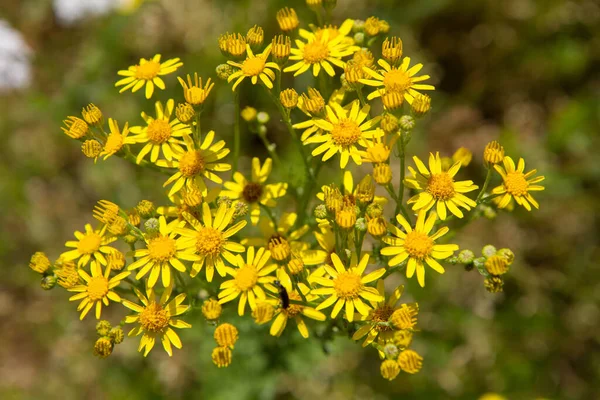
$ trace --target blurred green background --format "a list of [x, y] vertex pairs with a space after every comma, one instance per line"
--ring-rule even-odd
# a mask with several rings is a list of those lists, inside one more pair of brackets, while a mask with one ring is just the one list
[[[423, 371], [413, 377], [403, 374], [390, 383], [380, 377], [378, 356], [340, 336], [324, 353], [318, 340], [303, 340], [293, 328], [278, 340], [268, 336], [268, 326], [256, 327], [249, 317], [238, 323], [241, 333], [231, 368], [217, 369], [211, 363], [212, 335], [197, 312], [187, 318], [195, 327], [181, 334], [185, 347], [170, 358], [158, 347], [146, 360], [137, 353], [137, 340], [126, 340], [108, 360], [92, 357], [95, 320], [78, 321], [76, 307], [63, 289], [44, 292], [27, 264], [31, 253], [41, 250], [56, 258], [73, 232], [91, 220], [91, 209], [97, 199], [109, 199], [130, 208], [143, 198], [163, 203], [162, 177], [116, 158], [95, 165], [82, 155], [78, 145], [60, 132], [61, 121], [91, 101], [117, 120], [140, 124], [139, 112], [153, 110], [141, 93], [117, 95], [116, 71], [160, 52], [164, 58], [181, 57], [185, 66], [177, 72], [215, 78], [214, 67], [224, 61], [217, 48], [217, 36], [226, 31], [246, 32], [254, 23], [264, 27], [267, 39], [277, 32], [274, 14], [282, 6], [296, 7], [304, 25], [314, 18], [302, 1], [167, 0], [146, 2], [132, 12], [111, 11], [78, 15], [83, 3], [101, 10], [104, 1], [1, 0], [0, 15], [4, 29], [0, 41], [0, 121], [0, 260], [0, 399], [150, 399], [155, 398], [274, 399], [475, 399], [487, 392], [497, 392], [509, 399], [591, 399], [600, 397], [600, 253], [599, 249], [600, 177], [600, 6], [597, 1], [454, 0], [338, 0], [334, 22], [373, 15], [391, 22], [391, 34], [402, 37], [406, 54], [423, 63], [437, 88], [433, 96], [434, 109], [424, 121], [410, 150], [421, 156], [437, 149], [449, 157], [460, 145], [474, 151], [474, 162], [463, 174], [482, 184], [481, 151], [487, 142], [498, 138], [512, 157], [520, 157], [546, 177], [546, 190], [537, 196], [541, 209], [535, 212], [500, 213], [495, 221], [479, 220], [456, 237], [461, 247], [477, 250], [488, 243], [513, 249], [517, 256], [501, 295], [486, 293], [480, 275], [451, 266], [443, 277], [434, 276], [423, 291], [413, 281], [407, 282], [407, 296], [420, 302], [419, 332], [413, 346], [425, 358]], [[233, 109], [230, 87], [219, 81], [209, 100], [203, 123], [229, 141]], [[22, 63], [7, 69], [6, 27], [18, 31], [24, 40], [15, 50]], [[285, 131], [274, 117], [269, 126], [269, 138], [287, 149]], [[242, 104], [273, 111], [265, 96], [249, 96], [246, 84]], [[243, 139], [245, 155], [264, 154], [258, 139], [249, 133]], [[154, 98], [182, 97], [174, 76], [167, 76], [167, 90]], [[116, 307], [107, 316], [116, 323], [124, 311]], [[308, 75], [295, 83], [302, 91], [310, 81]], [[22, 80], [30, 82], [23, 88], [9, 88]]]

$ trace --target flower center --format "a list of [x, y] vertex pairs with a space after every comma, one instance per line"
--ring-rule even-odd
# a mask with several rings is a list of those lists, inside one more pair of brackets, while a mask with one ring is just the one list
[[145, 331], [151, 332], [155, 333], [160, 332], [167, 328], [169, 323], [170, 318], [166, 310], [159, 304], [154, 301], [147, 306], [142, 311], [139, 316], [139, 320], [140, 324]]
[[338, 275], [334, 280], [334, 289], [336, 293], [339, 298], [350, 299], [358, 297], [358, 294], [363, 287], [360, 276], [355, 273], [351, 271], [347, 271]]
[[135, 72], [135, 78], [140, 79], [150, 80], [157, 76], [160, 69], [160, 63], [153, 61], [149, 61], [145, 63], [138, 65]]
[[509, 172], [504, 180], [504, 185], [508, 193], [514, 196], [522, 196], [527, 194], [528, 184], [525, 178], [523, 173], [515, 171], [516, 172]]
[[305, 62], [312, 64], [318, 63], [325, 59], [329, 56], [329, 50], [327, 45], [318, 40], [315, 40], [305, 45], [303, 55]]
[[248, 182], [245, 186], [242, 193], [243, 198], [245, 199], [247, 203], [254, 203], [258, 201], [261, 197], [263, 193], [263, 187], [258, 183], [252, 182]]
[[154, 261], [165, 262], [169, 260], [175, 255], [176, 251], [176, 241], [173, 239], [167, 236], [160, 235], [149, 242], [147, 246], [149, 253], [149, 257]]
[[105, 146], [105, 150], [107, 153], [111, 153], [113, 154], [120, 150], [123, 144], [123, 139], [122, 135], [113, 133], [108, 136], [107, 141]]
[[271, 252], [271, 256], [277, 261], [281, 261], [285, 260], [290, 256], [291, 252], [290, 244], [284, 237], [278, 236], [274, 236], [269, 240], [268, 247]]
[[235, 277], [235, 282], [237, 286], [240, 291], [247, 291], [251, 289], [255, 286], [258, 279], [258, 275], [257, 271], [255, 267], [250, 265], [246, 265], [239, 269]]
[[412, 86], [412, 82], [410, 76], [404, 71], [393, 68], [385, 74], [383, 81], [386, 90], [390, 90], [394, 91], [403, 92]]
[[454, 196], [455, 192], [454, 187], [454, 182], [452, 178], [446, 171], [441, 173], [431, 175], [427, 183], [427, 191], [437, 200], [441, 200], [445, 201], [450, 199]]
[[[371, 319], [373, 323], [383, 322], [387, 322], [392, 314], [394, 309], [386, 304], [377, 308], [372, 311]], [[381, 325], [375, 325], [375, 327], [379, 332], [392, 330], [392, 328], [387, 326]]]
[[404, 243], [404, 247], [411, 257], [418, 259], [423, 259], [430, 254], [434, 243], [432, 239], [427, 235], [423, 233], [415, 231], [412, 231], [406, 235]]
[[184, 177], [189, 177], [194, 176], [198, 174], [204, 170], [205, 164], [204, 159], [199, 151], [188, 151], [180, 158], [179, 163], [179, 169]]
[[200, 254], [205, 255], [217, 255], [221, 253], [222, 246], [224, 242], [221, 232], [213, 228], [204, 227], [197, 233], [196, 242], [196, 251]]
[[170, 124], [166, 121], [162, 119], [157, 119], [150, 122], [147, 129], [147, 134], [150, 141], [157, 144], [161, 144], [166, 142], [171, 136], [171, 128]]
[[89, 299], [92, 301], [96, 301], [100, 300], [107, 294], [109, 289], [108, 286], [108, 279], [102, 276], [98, 276], [96, 277], [92, 277], [88, 284], [87, 290]]
[[264, 70], [265, 64], [265, 60], [261, 57], [252, 57], [246, 59], [242, 64], [242, 72], [247, 76], [256, 76], [260, 74]]
[[[303, 310], [303, 306], [296, 304], [292, 304], [290, 303], [288, 307], [282, 311], [287, 315], [288, 319], [289, 318], [293, 317], [299, 314]], [[289, 292], [289, 298], [290, 300], [301, 301], [301, 297], [295, 292], [291, 292], [290, 294]]]
[[333, 125], [333, 128], [331, 132], [332, 138], [336, 145], [343, 146], [348, 146], [352, 145], [358, 141], [361, 136], [361, 131], [358, 125], [355, 121], [348, 119], [342, 119], [338, 123]]
[[96, 233], [91, 233], [84, 236], [78, 243], [78, 251], [83, 254], [91, 254], [97, 251], [101, 244], [102, 239], [100, 235]]

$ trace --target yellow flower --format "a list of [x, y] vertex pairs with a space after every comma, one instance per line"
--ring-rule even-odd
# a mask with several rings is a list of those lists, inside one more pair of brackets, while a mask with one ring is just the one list
[[233, 176], [233, 181], [229, 181], [224, 183], [225, 190], [221, 191], [221, 196], [226, 196], [234, 200], [240, 200], [245, 202], [249, 205], [250, 217], [253, 225], [257, 225], [261, 211], [261, 206], [270, 207], [275, 207], [277, 203], [276, 199], [285, 195], [288, 185], [287, 183], [265, 184], [272, 170], [272, 158], [267, 158], [262, 166], [258, 158], [255, 156], [252, 160], [252, 170], [251, 179], [247, 180], [241, 173], [235, 172]]
[[323, 29], [314, 33], [301, 29], [299, 35], [306, 40], [306, 43], [296, 39], [297, 48], [290, 49], [292, 54], [289, 59], [298, 62], [284, 69], [284, 72], [295, 72], [293, 76], [297, 76], [305, 72], [312, 67], [313, 76], [318, 76], [322, 67], [331, 77], [335, 76], [335, 72], [332, 64], [341, 68], [345, 68], [345, 63], [341, 58], [351, 55], [360, 48], [349, 43], [346, 36], [352, 30], [353, 20], [346, 20], [339, 29], [332, 30], [328, 29]]
[[173, 159], [173, 152], [183, 153], [183, 148], [179, 145], [182, 143], [180, 139], [184, 134], [191, 134], [191, 128], [176, 119], [171, 120], [174, 108], [174, 100], [169, 98], [165, 108], [159, 100], [155, 104], [156, 118], [151, 117], [144, 112], [141, 115], [147, 125], [146, 127], [138, 126], [131, 127], [131, 132], [137, 135], [131, 138], [138, 143], [146, 143], [137, 155], [136, 162], [139, 164], [148, 153], [151, 153], [150, 158], [152, 162], [156, 162], [161, 150], [165, 158], [170, 161]]
[[378, 117], [365, 121], [369, 114], [370, 106], [366, 105], [360, 109], [360, 102], [356, 100], [351, 104], [351, 108], [349, 112], [336, 103], [326, 106], [327, 119], [319, 119], [315, 121], [315, 124], [324, 131], [308, 138], [304, 142], [305, 145], [309, 144], [320, 143], [320, 145], [311, 152], [313, 156], [323, 154], [322, 161], [326, 161], [338, 153], [340, 153], [340, 167], [345, 169], [350, 158], [358, 165], [362, 164], [361, 152], [357, 146], [368, 147], [369, 143], [376, 137], [380, 136], [384, 133], [377, 129], [372, 129], [379, 121], [380, 117]]
[[130, 272], [123, 272], [110, 278], [111, 269], [107, 267], [103, 274], [101, 265], [96, 261], [91, 261], [91, 276], [82, 269], [77, 270], [84, 283], [80, 285], [75, 285], [67, 290], [79, 293], [70, 297], [68, 301], [73, 301], [82, 300], [76, 311], [81, 311], [80, 320], [84, 318], [94, 305], [96, 320], [101, 318], [102, 304], [109, 306], [109, 300], [115, 302], [121, 302], [120, 296], [115, 292], [112, 289], [119, 285], [122, 280], [130, 274]]
[[280, 69], [276, 63], [266, 61], [271, 51], [271, 44], [269, 44], [261, 54], [254, 55], [249, 45], [247, 45], [247, 58], [241, 63], [231, 61], [227, 61], [228, 64], [240, 69], [239, 70], [230, 75], [227, 81], [230, 82], [237, 78], [232, 88], [233, 92], [241, 82], [247, 77], [250, 77], [253, 85], [257, 84], [259, 78], [267, 88], [272, 89], [274, 84], [272, 82], [275, 78], [275, 74], [271, 69]]
[[226, 202], [221, 203], [213, 217], [208, 203], [204, 202], [202, 206], [202, 222], [187, 213], [184, 215], [192, 228], [180, 228], [176, 231], [182, 236], [181, 240], [185, 255], [184, 259], [194, 262], [190, 274], [193, 279], [202, 269], [206, 264], [206, 277], [208, 282], [212, 281], [215, 268], [222, 278], [227, 274], [223, 258], [233, 265], [237, 262], [234, 253], [240, 253], [245, 251], [245, 247], [238, 243], [231, 241], [230, 238], [242, 229], [248, 222], [241, 220], [229, 227], [232, 222], [236, 207], [228, 206]]
[[159, 219], [159, 231], [156, 235], [145, 237], [146, 248], [135, 250], [134, 255], [138, 259], [127, 267], [130, 271], [142, 268], [137, 273], [135, 279], [139, 280], [150, 272], [147, 284], [149, 288], [154, 288], [160, 274], [162, 277], [162, 283], [164, 287], [168, 287], [172, 282], [172, 277], [171, 266], [182, 273], [186, 271], [185, 265], [179, 259], [185, 259], [184, 242], [176, 237], [177, 233], [175, 228], [181, 226], [181, 222], [173, 221], [176, 223], [167, 224], [165, 219], [162, 215]]
[[298, 27], [299, 21], [296, 13], [294, 9], [286, 7], [285, 8], [278, 10], [276, 14], [276, 18], [280, 28], [282, 31], [287, 32], [292, 31]]
[[261, 247], [255, 252], [254, 246], [247, 249], [246, 261], [241, 255], [237, 255], [234, 267], [226, 267], [226, 272], [234, 278], [223, 282], [220, 286], [219, 299], [219, 303], [223, 304], [233, 300], [239, 297], [238, 312], [240, 316], [244, 315], [247, 301], [253, 311], [256, 307], [257, 300], [264, 301], [266, 297], [263, 287], [276, 294], [277, 290], [271, 283], [276, 279], [272, 276], [268, 276], [278, 267], [275, 264], [265, 267], [266, 264], [270, 258], [270, 252]]
[[63, 253], [60, 257], [66, 261], [78, 260], [77, 264], [79, 268], [83, 267], [89, 262], [92, 257], [98, 262], [103, 265], [107, 265], [107, 260], [103, 254], [110, 254], [114, 249], [107, 245], [116, 240], [116, 237], [106, 237], [106, 225], [99, 230], [94, 230], [90, 224], [85, 224], [85, 234], [77, 230], [74, 234], [76, 241], [68, 241], [64, 246], [76, 249]]
[[208, 78], [205, 85], [203, 86], [202, 78], [199, 78], [197, 73], [194, 73], [194, 77], [193, 81], [189, 73], [187, 76], [187, 84], [180, 76], [178, 79], [183, 89], [184, 95], [186, 102], [192, 105], [196, 105], [203, 104], [213, 87], [215, 83], [212, 83], [210, 78]]
[[134, 93], [146, 85], [145, 92], [146, 98], [150, 99], [154, 90], [154, 86], [164, 90], [166, 86], [160, 76], [169, 74], [175, 71], [184, 64], [178, 58], [174, 58], [160, 64], [161, 55], [157, 54], [152, 59], [146, 60], [143, 57], [138, 65], [131, 66], [126, 70], [122, 70], [118, 71], [118, 75], [126, 77], [116, 82], [115, 87], [125, 86], [119, 90], [121, 93], [131, 88]]
[[119, 128], [117, 121], [109, 117], [108, 122], [110, 131], [103, 149], [99, 156], [104, 156], [104, 160], [115, 154], [120, 151], [124, 144], [135, 144], [133, 137], [128, 137], [129, 132], [128, 123], [125, 123], [122, 133]]
[[422, 367], [422, 362], [423, 358], [419, 354], [412, 350], [408, 349], [401, 352], [397, 360], [402, 370], [410, 374], [414, 374], [419, 372]]
[[143, 333], [138, 350], [139, 352], [144, 351], [144, 356], [147, 356], [154, 346], [157, 338], [161, 340], [164, 350], [172, 357], [172, 345], [181, 350], [182, 344], [180, 338], [172, 328], [191, 328], [191, 325], [176, 317], [186, 312], [190, 306], [182, 304], [186, 297], [184, 293], [178, 295], [169, 302], [172, 291], [172, 285], [168, 285], [165, 289], [157, 303], [155, 293], [152, 288], [146, 288], [146, 295], [142, 294], [137, 288], [134, 288], [135, 292], [141, 303], [137, 304], [127, 300], [123, 300], [123, 305], [136, 313], [136, 314], [125, 317], [125, 323], [136, 323], [140, 324], [129, 331], [128, 336], [136, 336]]
[[315, 265], [319, 267], [312, 271], [309, 277], [309, 282], [315, 277], [321, 277], [326, 274], [325, 265], [334, 266], [330, 256], [335, 252], [335, 236], [333, 231], [328, 227], [322, 227], [320, 232], [314, 231], [313, 233], [320, 248], [318, 249], [312, 249], [303, 251], [302, 255], [302, 259], [305, 265], [311, 266]]
[[408, 259], [407, 270], [407, 277], [412, 278], [416, 269], [418, 282], [422, 288], [425, 284], [425, 274], [424, 263], [428, 264], [431, 268], [441, 274], [445, 273], [444, 269], [435, 259], [443, 260], [451, 256], [454, 251], [458, 250], [458, 245], [450, 244], [439, 245], [434, 242], [449, 231], [449, 227], [442, 227], [434, 234], [430, 236], [429, 235], [437, 219], [437, 214], [431, 213], [426, 219], [426, 211], [421, 210], [417, 217], [415, 228], [413, 229], [405, 218], [400, 214], [395, 217], [398, 222], [404, 229], [406, 233], [395, 226], [390, 224], [388, 227], [393, 236], [389, 236], [382, 238], [383, 242], [390, 245], [381, 249], [381, 254], [385, 256], [393, 256], [388, 263], [389, 266], [395, 266]]
[[412, 178], [406, 178], [405, 183], [408, 187], [422, 191], [408, 200], [409, 205], [414, 203], [412, 209], [415, 211], [427, 211], [436, 205], [436, 210], [441, 220], [445, 220], [447, 216], [447, 209], [458, 218], [462, 218], [464, 216], [459, 207], [469, 210], [477, 205], [474, 201], [470, 199], [463, 194], [475, 190], [479, 187], [470, 180], [454, 182], [454, 178], [460, 169], [461, 165], [461, 160], [454, 163], [447, 172], [442, 169], [442, 161], [437, 151], [435, 156], [431, 152], [429, 158], [429, 171], [425, 165], [418, 157], [414, 156], [413, 159], [416, 165], [418, 172], [410, 166], [408, 168], [412, 175]]
[[390, 381], [396, 378], [400, 371], [400, 366], [396, 360], [392, 360], [388, 359], [384, 361], [383, 362], [380, 367], [380, 370], [382, 377]]
[[[384, 281], [380, 279], [377, 283], [377, 289], [379, 294], [383, 300], [378, 302], [371, 301], [372, 308], [364, 320], [367, 323], [357, 330], [351, 338], [356, 341], [367, 335], [362, 344], [364, 348], [376, 340], [381, 335], [382, 339], [389, 339], [393, 334], [393, 328], [386, 325], [380, 325], [380, 323], [386, 323], [395, 311], [407, 304], [396, 306], [404, 290], [403, 285], [397, 287], [387, 301], [385, 301], [385, 294]], [[408, 307], [419, 307], [415, 302]]]
[[369, 260], [369, 255], [365, 254], [358, 263], [356, 254], [352, 253], [350, 264], [348, 270], [337, 254], [332, 253], [331, 258], [334, 268], [328, 265], [324, 267], [331, 278], [326, 278], [314, 277], [312, 281], [324, 287], [318, 289], [314, 289], [311, 293], [317, 295], [331, 295], [327, 299], [317, 306], [316, 310], [325, 309], [335, 304], [332, 310], [331, 317], [335, 319], [344, 305], [346, 319], [351, 323], [354, 319], [354, 312], [355, 308], [361, 315], [368, 315], [370, 307], [363, 302], [360, 298], [376, 302], [382, 301], [383, 298], [375, 288], [365, 286], [365, 285], [378, 279], [385, 273], [385, 268], [381, 268], [364, 276], [363, 275]]
[[[270, 328], [270, 335], [278, 337], [283, 333], [287, 324], [288, 320], [293, 318], [302, 337], [307, 338], [309, 337], [309, 332], [305, 322], [302, 318], [302, 315], [318, 321], [325, 321], [326, 317], [324, 314], [314, 308], [299, 304], [302, 300], [301, 296], [295, 291], [289, 291], [288, 293], [290, 301], [291, 299], [295, 303], [290, 303], [287, 308], [280, 307], [276, 313], [276, 316]], [[299, 283], [299, 288], [309, 302], [317, 299], [317, 296], [309, 294], [310, 290], [304, 283]]]
[[74, 139], [79, 139], [83, 137], [88, 133], [89, 127], [85, 121], [77, 117], [73, 116], [69, 116], [63, 122], [66, 127], [61, 127], [62, 131], [68, 136]]
[[493, 189], [492, 194], [502, 195], [497, 207], [505, 208], [513, 198], [516, 203], [522, 206], [529, 211], [531, 211], [531, 205], [539, 209], [539, 205], [529, 192], [532, 191], [540, 191], [545, 190], [543, 186], [537, 184], [546, 178], [543, 176], [533, 177], [538, 171], [534, 169], [524, 174], [525, 164], [524, 159], [520, 157], [517, 167], [511, 157], [506, 156], [503, 160], [503, 166], [498, 165], [494, 165], [494, 169], [500, 174], [503, 180], [503, 184]]
[[198, 149], [193, 140], [188, 134], [184, 134], [183, 138], [185, 145], [185, 150], [182, 152], [174, 152], [172, 161], [164, 160], [158, 160], [155, 164], [161, 167], [172, 168], [177, 168], [179, 171], [172, 175], [162, 186], [167, 186], [174, 183], [170, 190], [168, 195], [172, 196], [184, 187], [189, 188], [196, 187], [203, 192], [207, 187], [204, 181], [203, 177], [208, 179], [218, 184], [223, 182], [221, 178], [213, 172], [222, 172], [231, 170], [231, 164], [218, 162], [230, 153], [230, 149], [223, 147], [226, 145], [225, 141], [221, 140], [213, 144], [215, 134], [214, 131], [209, 131], [201, 144]]
[[228, 323], [224, 323], [216, 327], [214, 334], [214, 338], [217, 343], [219, 347], [226, 347], [233, 348], [239, 337], [239, 333], [237, 328], [233, 325]]
[[419, 82], [429, 79], [430, 75], [414, 76], [421, 70], [423, 65], [419, 63], [409, 69], [410, 57], [404, 57], [402, 64], [398, 67], [392, 66], [386, 61], [382, 59], [378, 60], [378, 64], [384, 69], [377, 71], [368, 67], [363, 67], [364, 71], [374, 79], [362, 79], [360, 82], [367, 85], [377, 87], [383, 86], [383, 89], [375, 90], [366, 97], [370, 100], [380, 96], [388, 91], [400, 92], [411, 105], [415, 96], [419, 90], [435, 90], [434, 86], [426, 84], [420, 84]]

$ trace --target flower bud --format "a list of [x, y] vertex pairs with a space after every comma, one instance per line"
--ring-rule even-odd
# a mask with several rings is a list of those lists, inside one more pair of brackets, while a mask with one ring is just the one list
[[407, 115], [403, 115], [399, 120], [399, 124], [402, 130], [407, 131], [409, 131], [413, 129], [415, 125], [415, 121], [413, 117]]
[[191, 123], [195, 116], [195, 111], [192, 105], [191, 105], [187, 103], [179, 103], [176, 109], [176, 116], [178, 120], [185, 124]]
[[52, 275], [48, 275], [43, 277], [41, 281], [41, 285], [42, 289], [46, 290], [50, 290], [56, 285], [57, 281], [57, 280], [56, 276]]
[[105, 336], [100, 338], [95, 342], [93, 354], [101, 358], [105, 358], [109, 356], [112, 352], [114, 347], [114, 345], [112, 341], [109, 337]]
[[40, 274], [44, 273], [50, 268], [51, 264], [49, 259], [44, 252], [37, 252], [32, 255], [30, 260], [29, 267], [34, 271]]
[[109, 321], [105, 320], [100, 320], [96, 325], [96, 331], [99, 336], [108, 336], [109, 333], [112, 328], [112, 326]]
[[493, 245], [487, 245], [482, 248], [482, 255], [487, 258], [488, 258], [496, 254], [497, 250]]

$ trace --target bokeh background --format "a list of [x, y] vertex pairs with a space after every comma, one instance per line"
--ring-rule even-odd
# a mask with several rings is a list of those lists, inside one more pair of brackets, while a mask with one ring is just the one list
[[[539, 193], [540, 211], [501, 213], [495, 221], [479, 220], [456, 236], [461, 247], [479, 250], [485, 244], [511, 248], [517, 254], [502, 295], [487, 294], [478, 273], [450, 267], [444, 276], [430, 278], [425, 291], [408, 281], [407, 295], [422, 305], [414, 347], [425, 357], [424, 369], [414, 377], [403, 374], [390, 383], [380, 377], [377, 352], [363, 349], [342, 337], [325, 346], [316, 339], [304, 340], [291, 328], [279, 341], [268, 336], [268, 327], [255, 327], [249, 317], [239, 324], [241, 333], [231, 368], [218, 370], [210, 360], [213, 339], [198, 313], [189, 317], [195, 328], [182, 333], [184, 349], [170, 358], [158, 348], [146, 360], [136, 352], [136, 339], [118, 346], [110, 359], [93, 358], [94, 320], [81, 322], [65, 290], [42, 291], [37, 276], [27, 266], [30, 254], [41, 249], [56, 258], [75, 229], [90, 221], [94, 201], [105, 198], [130, 207], [145, 198], [158, 202], [166, 200], [160, 188], [163, 178], [116, 158], [96, 165], [82, 155], [78, 145], [60, 132], [61, 121], [92, 101], [117, 120], [140, 124], [139, 111], [153, 109], [140, 93], [119, 95], [114, 87], [117, 71], [160, 52], [166, 58], [181, 57], [185, 64], [180, 72], [216, 78], [213, 68], [224, 61], [216, 45], [219, 33], [246, 30], [256, 23], [265, 28], [267, 39], [277, 32], [274, 14], [282, 6], [295, 6], [304, 24], [314, 19], [302, 1], [198, 0], [145, 1], [140, 4], [114, 0], [0, 0], [0, 399], [150, 399], [155, 398], [274, 399], [475, 399], [490, 391], [512, 399], [591, 399], [600, 397], [600, 258], [599, 243], [600, 187], [600, 4], [593, 0], [429, 0], [339, 0], [334, 19], [376, 17], [390, 21], [392, 34], [402, 37], [406, 54], [423, 63], [438, 89], [433, 95], [434, 108], [420, 126], [410, 150], [421, 156], [434, 149], [448, 156], [461, 145], [473, 151], [475, 160], [464, 173], [482, 184], [481, 151], [487, 142], [498, 138], [512, 157], [525, 157], [529, 168], [537, 168], [546, 178], [546, 191]], [[233, 105], [229, 85], [218, 81], [202, 123], [228, 140], [232, 135]], [[287, 151], [286, 132], [274, 117], [269, 125], [269, 138]], [[247, 131], [243, 140], [244, 154], [265, 154], [257, 138]], [[243, 104], [273, 112], [267, 98], [242, 94]], [[169, 76], [160, 98], [182, 95], [174, 76]], [[302, 91], [311, 80], [304, 77], [295, 84]], [[113, 310], [111, 321], [122, 319], [123, 310]]]

